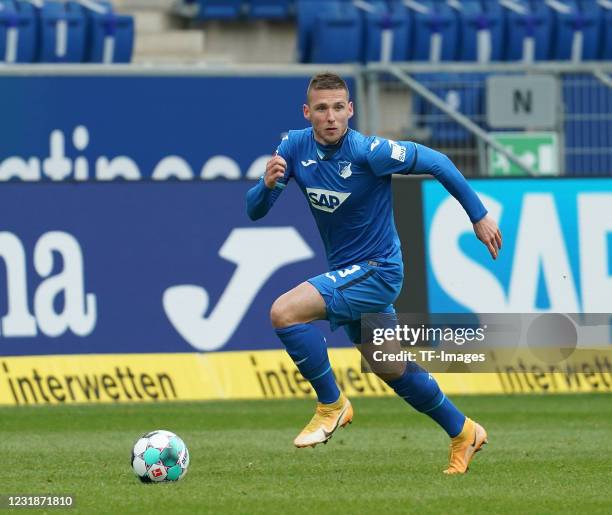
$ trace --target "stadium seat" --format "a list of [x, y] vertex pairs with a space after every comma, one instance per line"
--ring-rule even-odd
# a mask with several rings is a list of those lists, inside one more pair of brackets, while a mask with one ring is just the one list
[[198, 0], [199, 6], [198, 18], [202, 20], [219, 19], [229, 20], [238, 18], [242, 12], [242, 0]]
[[363, 4], [371, 7], [363, 10], [364, 22], [364, 61], [368, 62], [375, 61], [408, 61], [409, 27], [409, 14], [407, 10], [399, 8], [398, 4], [390, 5], [385, 2], [377, 1]]
[[82, 10], [70, 5], [55, 1], [46, 1], [40, 11], [40, 35], [39, 62], [83, 62], [85, 49], [85, 20]]
[[4, 0], [0, 2], [0, 62], [11, 63], [26, 63], [33, 62], [36, 56], [37, 42], [37, 19], [34, 6], [29, 3]]
[[312, 55], [312, 44], [314, 33], [314, 29], [318, 15], [323, 13], [328, 10], [332, 9], [335, 2], [331, 2], [324, 0], [297, 0], [296, 8], [297, 20], [297, 44], [298, 62], [306, 63], [311, 61]]
[[530, 61], [549, 60], [551, 52], [552, 22], [552, 14], [543, 2], [531, 3], [527, 0], [505, 0], [499, 4], [503, 7], [502, 13], [504, 28], [504, 33], [511, 36], [504, 40], [502, 58], [508, 61]]
[[461, 46], [459, 50], [459, 60], [464, 61], [489, 62], [501, 59], [502, 51], [502, 13], [500, 5], [496, 2], [481, 2], [477, 0], [464, 0], [461, 4], [461, 9], [458, 10], [459, 17]]
[[[360, 60], [362, 44], [361, 37], [361, 16], [351, 0], [297, 0], [296, 8], [297, 20], [297, 50], [299, 62], [354, 62]], [[324, 33], [323, 26], [329, 27], [333, 34]], [[347, 36], [349, 40], [336, 39]], [[337, 43], [342, 40], [341, 46]], [[323, 36], [319, 39], [318, 34]]]
[[285, 19], [289, 17], [291, 10], [291, 4], [290, 0], [249, 0], [247, 4], [249, 9], [249, 16], [252, 18], [275, 19]]
[[601, 59], [606, 60], [612, 60], [612, 1], [609, 2], [601, 3], [602, 13], [601, 17], [602, 23], [601, 29], [602, 33], [602, 46], [600, 56]]
[[323, 12], [316, 16], [314, 25], [311, 61], [317, 63], [338, 63], [357, 62], [361, 60], [362, 52], [362, 20], [359, 12], [352, 2], [341, 1], [337, 2], [328, 1], [329, 7]]
[[111, 2], [106, 0], [89, 0], [86, 5], [73, 1], [66, 2], [68, 6], [78, 12], [78, 9], [84, 15], [86, 28], [85, 62], [100, 63], [127, 63], [131, 61], [134, 43], [134, 21], [132, 16], [120, 15], [114, 12]]
[[445, 3], [436, 2], [429, 0], [415, 0], [406, 4], [407, 14], [412, 20], [407, 21], [412, 29], [408, 35], [409, 39], [408, 60], [437, 62], [442, 61], [452, 61], [457, 58], [458, 38], [458, 29], [457, 16], [455, 10]]
[[596, 3], [590, 2], [577, 2], [573, 0], [558, 0], [547, 4], [554, 16], [555, 28], [553, 39], [553, 58], [559, 60], [571, 60], [575, 61], [596, 59], [599, 53], [601, 26], [600, 13]]

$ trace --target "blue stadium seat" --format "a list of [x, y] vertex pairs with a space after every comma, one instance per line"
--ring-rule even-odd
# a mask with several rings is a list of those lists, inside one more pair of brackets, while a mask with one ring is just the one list
[[462, 7], [458, 12], [460, 20], [460, 39], [462, 43], [459, 53], [459, 60], [485, 62], [500, 60], [502, 53], [502, 11], [500, 5], [496, 2], [486, 2], [482, 3], [478, 0], [463, 0]]
[[312, 56], [312, 45], [314, 34], [314, 29], [316, 22], [318, 16], [328, 10], [332, 9], [335, 2], [331, 2], [326, 0], [297, 0], [296, 8], [297, 20], [297, 45], [298, 61], [304, 63], [311, 62]]
[[82, 10], [70, 5], [55, 1], [46, 1], [40, 12], [40, 35], [39, 62], [82, 62], [85, 54], [85, 20]]
[[409, 40], [408, 59], [418, 61], [454, 61], [458, 55], [457, 51], [459, 42], [458, 35], [458, 23], [456, 11], [445, 3], [428, 0], [415, 0], [406, 7], [408, 14], [412, 19], [409, 23], [412, 30], [409, 34]]
[[552, 14], [543, 2], [531, 3], [527, 0], [507, 0], [503, 5], [504, 34], [512, 35], [504, 40], [502, 59], [509, 61], [528, 61], [549, 60], [551, 56]]
[[198, 18], [202, 20], [217, 19], [233, 19], [237, 18], [241, 15], [242, 7], [242, 0], [198, 0], [199, 8]]
[[330, 6], [323, 12], [318, 14], [315, 19], [311, 51], [311, 61], [317, 63], [347, 63], [360, 61], [362, 54], [362, 19], [357, 9], [352, 2], [342, 1], [334, 2], [330, 1], [326, 2]]
[[129, 63], [132, 57], [134, 42], [134, 19], [130, 16], [120, 15], [110, 12], [104, 15], [96, 16], [92, 16], [92, 30], [90, 39], [91, 43], [87, 57], [87, 62], [100, 62]]
[[[357, 8], [353, 5], [352, 0], [297, 0], [296, 8], [297, 20], [297, 50], [299, 62], [352, 62], [360, 60], [362, 44], [361, 37], [361, 18]], [[323, 31], [323, 24], [331, 28], [333, 37]], [[350, 39], [344, 40], [334, 38], [346, 36]], [[317, 34], [322, 34], [321, 40]], [[337, 43], [342, 40], [342, 44]], [[329, 48], [324, 48], [325, 44]]]
[[602, 16], [601, 14], [602, 25], [601, 29], [602, 33], [602, 46], [600, 56], [601, 59], [606, 60], [612, 60], [612, 2], [609, 4], [602, 5]]
[[81, 10], [85, 18], [86, 28], [86, 38], [85, 61], [95, 63], [127, 63], [131, 61], [134, 43], [134, 22], [133, 17], [114, 13], [111, 2], [107, 0], [95, 0], [95, 9], [87, 8], [76, 2], [70, 1], [66, 3], [76, 11]]
[[249, 8], [249, 16], [252, 18], [275, 19], [285, 19], [289, 17], [291, 10], [291, 4], [290, 0], [249, 0], [247, 4]]
[[610, 31], [612, 28], [611, 24], [612, 12], [612, 0], [579, 0], [578, 6], [582, 13], [588, 13], [589, 16], [593, 16], [598, 26], [598, 40], [595, 55], [595, 59], [609, 59], [612, 52], [612, 35]]
[[410, 24], [411, 17], [406, 9], [401, 8], [400, 4], [390, 5], [382, 1], [368, 3], [372, 7], [364, 12], [364, 61], [368, 62], [377, 61], [407, 61], [408, 57]]
[[15, 2], [11, 0], [4, 0], [0, 2], [0, 62], [13, 63], [26, 63], [33, 62], [36, 56], [37, 42], [37, 20], [35, 10], [32, 4], [23, 2]]
[[559, 60], [590, 60], [597, 59], [599, 53], [601, 26], [600, 13], [596, 3], [588, 2], [577, 2], [573, 0], [559, 0], [555, 3], [547, 4], [554, 16], [555, 26], [553, 41], [553, 58]]

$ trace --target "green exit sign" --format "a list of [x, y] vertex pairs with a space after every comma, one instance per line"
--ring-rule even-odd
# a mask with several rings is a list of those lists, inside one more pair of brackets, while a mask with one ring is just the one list
[[[494, 132], [489, 135], [503, 147], [516, 156], [523, 163], [540, 175], [544, 176], [559, 175], [559, 157], [558, 138], [556, 132]], [[513, 163], [504, 155], [489, 147], [488, 157], [489, 161], [489, 174], [493, 176], [522, 176], [527, 175], [522, 169]]]

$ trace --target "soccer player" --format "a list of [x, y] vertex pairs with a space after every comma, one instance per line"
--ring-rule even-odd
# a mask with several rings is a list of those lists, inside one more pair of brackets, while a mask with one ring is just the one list
[[[471, 220], [476, 235], [495, 260], [501, 247], [501, 234], [497, 225], [459, 171], [446, 156], [425, 146], [411, 142], [397, 142], [374, 136], [368, 137], [347, 127], [354, 110], [346, 83], [336, 74], [324, 73], [312, 77], [307, 90], [307, 103], [303, 105], [303, 114], [312, 127], [290, 131], [266, 166], [265, 174], [247, 193], [247, 211], [250, 218], [256, 220], [266, 215], [291, 178], [295, 180], [307, 199], [324, 243], [329, 270], [302, 283], [280, 296], [271, 307], [271, 322], [290, 356], [316, 393], [318, 401], [314, 417], [294, 440], [294, 445], [300, 448], [327, 442], [336, 430], [353, 421], [352, 405], [337, 386], [328, 357], [326, 342], [319, 329], [310, 322], [327, 319], [333, 331], [342, 325], [353, 343], [360, 344], [360, 316], [365, 313], [395, 314], [393, 306], [403, 283], [403, 267], [400, 243], [393, 218], [391, 183], [391, 174], [432, 174], [460, 202]], [[487, 434], [483, 427], [468, 418], [443, 394], [434, 378], [420, 367], [416, 373], [413, 364], [390, 374], [379, 374], [392, 389], [409, 404], [438, 423], [450, 436], [450, 462], [445, 474], [465, 473], [473, 456], [487, 441]]]

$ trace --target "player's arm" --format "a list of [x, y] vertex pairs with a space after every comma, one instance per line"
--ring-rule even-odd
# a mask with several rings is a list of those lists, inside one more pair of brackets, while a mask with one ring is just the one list
[[412, 143], [414, 147], [414, 153], [410, 173], [421, 174], [425, 173], [433, 175], [445, 188], [453, 196], [458, 200], [468, 215], [473, 225], [474, 231], [477, 237], [488, 249], [493, 259], [497, 258], [502, 242], [501, 233], [495, 221], [488, 213], [478, 196], [455, 165], [446, 155], [423, 145]]
[[255, 221], [266, 215], [273, 205], [285, 187], [289, 179], [287, 171], [287, 162], [280, 153], [282, 151], [287, 152], [283, 144], [288, 140], [284, 140], [275, 154], [266, 164], [266, 169], [264, 174], [259, 180], [257, 184], [248, 191], [246, 195], [247, 213], [251, 220]]
[[475, 192], [451, 160], [445, 155], [428, 147], [412, 142], [397, 142], [380, 139], [378, 144], [373, 149], [371, 144], [368, 160], [374, 172], [378, 175], [386, 175], [391, 173], [414, 174], [429, 174], [435, 177], [445, 188], [452, 195], [458, 200], [468, 215], [473, 225], [476, 236], [488, 249], [492, 257], [496, 259], [502, 244], [501, 233], [496, 223], [488, 214], [486, 209]]

